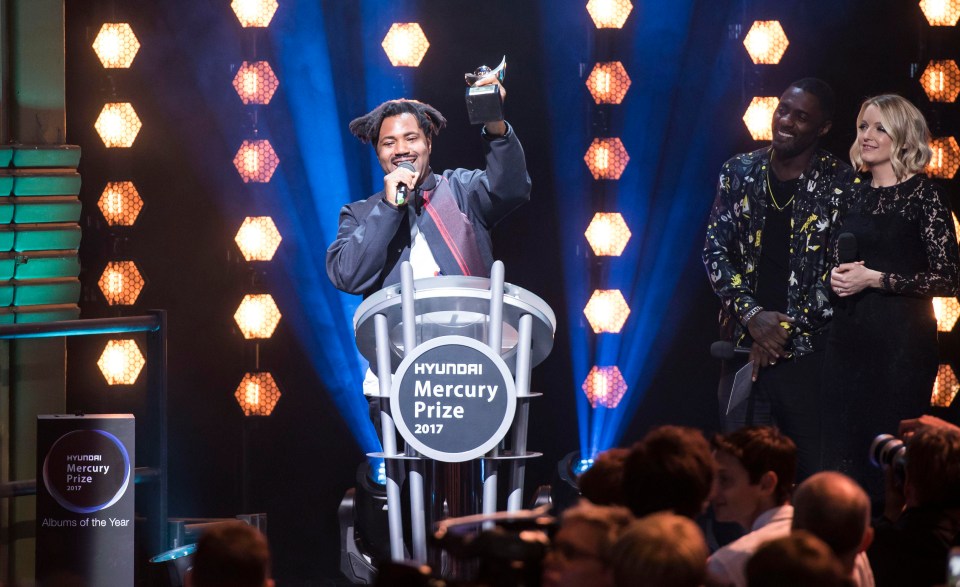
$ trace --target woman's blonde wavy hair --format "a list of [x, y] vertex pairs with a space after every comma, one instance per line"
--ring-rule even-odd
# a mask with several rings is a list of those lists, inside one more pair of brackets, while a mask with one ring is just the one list
[[[891, 161], [894, 173], [898, 181], [902, 181], [910, 175], [923, 171], [932, 157], [932, 152], [929, 146], [930, 133], [924, 116], [912, 103], [899, 95], [887, 94], [869, 98], [864, 101], [859, 112], [856, 125], [858, 130], [865, 111], [871, 105], [877, 108], [882, 125], [892, 141]], [[866, 171], [867, 167], [862, 159], [859, 133], [850, 150], [850, 157], [853, 167], [859, 171]]]

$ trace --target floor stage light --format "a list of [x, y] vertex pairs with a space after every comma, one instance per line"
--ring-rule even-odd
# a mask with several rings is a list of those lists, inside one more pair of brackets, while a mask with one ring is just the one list
[[589, 0], [586, 6], [587, 11], [595, 25], [597, 29], [608, 28], [621, 29], [632, 11], [633, 6], [630, 0]]
[[244, 28], [263, 28], [268, 27], [278, 7], [277, 0], [232, 0], [231, 4], [231, 8]]
[[595, 255], [600, 256], [620, 256], [632, 235], [621, 214], [617, 213], [596, 213], [585, 231], [585, 236]]
[[244, 183], [268, 183], [279, 165], [279, 158], [268, 140], [244, 140], [235, 156], [233, 162]]
[[100, 370], [109, 385], [131, 385], [135, 383], [146, 362], [144, 357], [136, 342], [131, 339], [113, 339], [108, 341], [97, 363]]
[[104, 23], [94, 41], [92, 47], [104, 68], [129, 68], [140, 48], [140, 44], [129, 23]]
[[418, 67], [430, 45], [422, 29], [418, 23], [393, 23], [382, 42], [382, 46], [388, 58], [393, 66]]
[[918, 4], [928, 22], [931, 26], [955, 26], [960, 18], [960, 0], [921, 0]]
[[960, 388], [960, 383], [951, 366], [947, 364], [941, 364], [933, 388], [931, 399], [931, 406], [947, 408], [951, 406]]
[[245, 105], [268, 105], [279, 86], [279, 80], [267, 61], [258, 61], [250, 62], [244, 61], [233, 79], [233, 87]]
[[960, 92], [960, 70], [954, 60], [931, 60], [921, 75], [920, 80], [928, 99], [932, 102], [954, 102]]
[[621, 61], [596, 63], [585, 83], [596, 104], [621, 104], [631, 85], [631, 80]]
[[126, 260], [124, 261], [112, 261], [107, 264], [98, 282], [99, 287], [109, 305], [134, 305], [145, 285], [145, 281], [134, 261]]
[[939, 332], [951, 332], [960, 316], [960, 303], [957, 298], [937, 297], [932, 299]]
[[758, 141], [772, 139], [772, 124], [773, 114], [777, 107], [780, 99], [776, 97], [754, 97], [742, 118], [753, 139]]
[[269, 416], [272, 412], [281, 396], [280, 390], [272, 374], [268, 372], [250, 372], [245, 374], [234, 395], [241, 408], [246, 416]]
[[98, 207], [109, 226], [132, 226], [142, 210], [144, 203], [132, 181], [107, 182], [98, 202]]
[[930, 145], [933, 155], [925, 171], [931, 176], [946, 179], [952, 179], [960, 166], [960, 146], [953, 136], [932, 139]]

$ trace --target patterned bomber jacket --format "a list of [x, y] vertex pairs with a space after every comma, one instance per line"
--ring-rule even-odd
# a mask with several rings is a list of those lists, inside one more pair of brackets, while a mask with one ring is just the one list
[[[754, 294], [757, 285], [763, 226], [769, 198], [767, 180], [771, 148], [767, 148], [739, 155], [726, 162], [722, 167], [715, 201], [708, 220], [703, 259], [712, 287], [722, 301], [720, 319], [722, 335], [741, 347], [752, 344], [743, 321], [758, 304]], [[829, 293], [831, 227], [836, 223], [840, 196], [854, 177], [850, 167], [826, 151], [818, 150], [801, 177], [801, 190], [792, 205], [789, 268], [790, 272], [786, 314], [796, 319], [791, 328], [792, 352], [796, 357], [813, 352], [811, 336], [822, 331], [832, 316]]]

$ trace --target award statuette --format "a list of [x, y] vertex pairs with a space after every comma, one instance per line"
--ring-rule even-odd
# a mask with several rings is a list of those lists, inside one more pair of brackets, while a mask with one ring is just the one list
[[473, 73], [465, 74], [465, 80], [468, 85], [465, 96], [469, 118], [471, 124], [481, 124], [499, 121], [504, 119], [502, 102], [499, 84], [490, 84], [476, 87], [476, 82], [482, 79], [494, 76], [502, 83], [504, 78], [506, 65], [504, 56], [500, 64], [493, 70], [486, 66], [481, 66]]

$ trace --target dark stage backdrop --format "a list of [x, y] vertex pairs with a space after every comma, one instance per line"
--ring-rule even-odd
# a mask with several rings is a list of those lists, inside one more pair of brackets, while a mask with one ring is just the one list
[[[338, 577], [337, 506], [364, 455], [351, 430], [322, 374], [323, 354], [349, 342], [350, 333], [307, 335], [311, 308], [337, 299], [323, 272], [322, 258], [336, 218], [309, 219], [318, 200], [363, 198], [377, 190], [377, 170], [369, 150], [344, 132], [348, 120], [366, 111], [370, 80], [364, 79], [363, 22], [385, 12], [422, 23], [433, 44], [421, 68], [381, 79], [395, 94], [429, 101], [448, 116], [451, 124], [435, 141], [432, 163], [435, 169], [483, 164], [475, 129], [468, 126], [462, 98], [462, 72], [506, 54], [509, 60], [507, 109], [527, 152], [534, 199], [495, 229], [496, 255], [506, 263], [508, 280], [539, 294], [555, 309], [560, 323], [551, 358], [534, 371], [533, 388], [545, 395], [534, 403], [529, 447], [545, 453], [527, 473], [527, 489], [555, 481], [557, 460], [579, 448], [577, 406], [580, 383], [573, 376], [570, 333], [585, 326], [568, 320], [570, 304], [581, 304], [566, 291], [567, 242], [581, 240], [585, 226], [564, 223], [563, 208], [581, 185], [584, 199], [597, 191], [588, 180], [570, 187], [570, 174], [586, 175], [582, 157], [593, 131], [606, 126], [636, 148], [631, 164], [651, 177], [629, 179], [616, 187], [617, 201], [648, 213], [680, 196], [668, 186], [679, 186], [690, 204], [671, 225], [633, 237], [644, 254], [671, 247], [670, 270], [677, 284], [662, 307], [659, 327], [646, 333], [657, 354], [619, 442], [628, 445], [656, 424], [677, 423], [715, 431], [717, 365], [709, 356], [719, 304], [710, 291], [698, 254], [720, 164], [734, 153], [758, 148], [739, 121], [752, 95], [778, 95], [790, 80], [813, 75], [830, 81], [840, 98], [837, 122], [825, 145], [843, 158], [853, 137], [856, 108], [863, 96], [895, 90], [918, 102], [941, 134], [960, 131], [955, 106], [932, 108], [911, 76], [910, 64], [956, 54], [957, 32], [930, 32], [914, 2], [812, 0], [800, 3], [691, 0], [672, 3], [686, 21], [679, 28], [659, 2], [637, 2], [624, 31], [596, 33], [581, 2], [428, 0], [404, 2], [282, 0], [270, 32], [257, 36], [256, 51], [279, 67], [280, 87], [271, 105], [261, 109], [256, 123], [277, 149], [282, 163], [269, 189], [243, 185], [230, 163], [241, 140], [251, 135], [252, 120], [229, 86], [236, 66], [253, 51], [251, 35], [241, 32], [225, 0], [67, 0], [67, 54], [68, 142], [81, 145], [84, 213], [82, 314], [86, 319], [162, 308], [169, 312], [170, 511], [173, 516], [226, 516], [255, 511], [267, 511], [277, 579], [281, 585], [319, 585]], [[261, 290], [274, 294], [284, 315], [273, 338], [261, 345], [260, 363], [278, 379], [284, 394], [270, 418], [245, 420], [232, 395], [244, 373], [253, 367], [253, 354], [231, 318], [243, 294]], [[102, 346], [86, 341], [69, 341], [69, 408], [93, 413], [137, 411], [143, 398], [142, 382], [128, 389], [108, 389], [93, 366]], [[634, 83], [623, 110], [598, 121], [579, 70], [605, 59], [624, 59]], [[278, 223], [284, 238], [276, 260], [253, 273], [239, 257], [232, 239], [244, 216], [268, 212], [283, 207]], [[780, 66], [748, 66], [740, 40], [729, 38], [729, 26], [770, 18], [781, 19], [792, 42]], [[89, 47], [101, 22], [130, 21], [143, 46], [130, 71], [105, 73]], [[147, 278], [146, 288], [133, 309], [108, 309], [95, 285], [107, 260], [135, 258]], [[133, 178], [146, 204], [135, 228], [110, 233], [95, 206], [106, 181]], [[133, 149], [105, 150], [92, 126], [101, 106], [110, 101], [132, 101], [144, 125]], [[315, 72], [290, 65], [293, 39], [321, 43], [328, 76], [306, 85]], [[318, 156], [344, 161], [339, 176], [313, 176]], [[645, 95], [644, 119], [620, 114]], [[651, 123], [665, 123], [668, 133], [643, 142]], [[587, 139], [557, 160], [571, 133]], [[663, 77], [665, 54], [676, 60], [677, 75]], [[375, 60], [386, 26], [364, 55]], [[323, 96], [324, 109], [302, 109]], [[684, 235], [659, 242], [649, 234]]]

